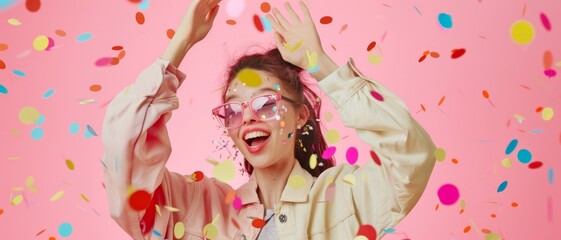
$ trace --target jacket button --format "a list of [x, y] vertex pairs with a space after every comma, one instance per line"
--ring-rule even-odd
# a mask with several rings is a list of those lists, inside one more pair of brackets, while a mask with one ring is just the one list
[[281, 223], [285, 223], [287, 221], [287, 217], [284, 213], [279, 215], [279, 220]]

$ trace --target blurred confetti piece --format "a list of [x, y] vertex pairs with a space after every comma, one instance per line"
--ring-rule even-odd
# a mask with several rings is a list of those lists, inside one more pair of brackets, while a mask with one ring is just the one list
[[156, 204], [155, 207], [155, 209], [159, 216], [163, 215], [161, 214], [161, 210], [159, 206], [159, 205]]
[[554, 172], [553, 168], [549, 168], [548, 171], [548, 180], [549, 184], [553, 184], [554, 180]]
[[324, 159], [328, 159], [332, 157], [336, 151], [336, 146], [331, 146], [326, 149], [325, 150], [322, 154], [322, 158]]
[[66, 36], [66, 32], [62, 30], [58, 29], [56, 31], [55, 29], [55, 34], [61, 37], [65, 37]]
[[506, 153], [507, 155], [513, 152], [517, 146], [518, 144], [518, 140], [516, 139], [512, 139], [514, 140], [511, 140], [507, 147], [505, 151], [505, 155]]
[[148, 9], [150, 2], [149, 0], [142, 0], [138, 5], [139, 10], [143, 11], [144, 10]]
[[348, 24], [344, 24], [341, 28], [339, 32], [339, 34], [340, 34], [348, 28]]
[[27, 106], [20, 109], [19, 114], [19, 118], [20, 122], [26, 125], [28, 125], [32, 124], [37, 121], [39, 117], [39, 113], [37, 109], [33, 107]]
[[443, 96], [439, 101], [437, 105], [438, 106], [440, 106], [444, 101], [446, 96]]
[[356, 177], [352, 174], [348, 174], [346, 175], [345, 175], [342, 181], [346, 183], [351, 185], [352, 187], [356, 182]]
[[379, 55], [373, 53], [369, 55], [368, 58], [369, 63], [374, 64], [381, 64], [382, 60], [382, 57]]
[[327, 142], [332, 145], [337, 143], [339, 141], [340, 137], [339, 132], [335, 129], [331, 129], [327, 131], [325, 135], [326, 137]]
[[519, 150], [517, 155], [519, 162], [525, 164], [530, 162], [532, 158], [532, 155], [530, 151], [526, 149], [523, 149]]
[[65, 160], [66, 166], [67, 166], [69, 170], [74, 170], [75, 167], [73, 162], [69, 159], [67, 159]]
[[91, 135], [96, 136], [97, 136], [97, 134], [94, 130], [90, 125], [86, 125], [88, 131]]
[[288, 181], [289, 186], [290, 186], [295, 189], [299, 189], [305, 187], [307, 183], [305, 178], [303, 176], [294, 174], [289, 176]]
[[554, 112], [553, 108], [547, 107], [542, 110], [542, 119], [545, 121], [549, 121], [553, 118]]
[[306, 49], [307, 63], [307, 69], [310, 70], [315, 68], [317, 64], [318, 58], [317, 52], [315, 52], [315, 51], [311, 53], [307, 50]]
[[434, 58], [439, 58], [440, 56], [441, 55], [437, 52], [430, 52], [430, 56]]
[[170, 39], [172, 39], [175, 34], [175, 31], [172, 29], [168, 29], [166, 32], [166, 36]]
[[201, 171], [195, 171], [191, 176], [191, 180], [195, 181], [193, 182], [198, 182], [202, 180], [204, 177], [204, 173]]
[[235, 208], [233, 209], [240, 210], [242, 206], [242, 203], [241, 198], [237, 197], [235, 197], [232, 203], [232, 206]]
[[40, 128], [36, 127], [38, 128], [33, 128], [31, 131], [31, 136], [33, 140], [39, 140], [44, 136], [44, 132], [42, 128]]
[[516, 43], [522, 45], [530, 43], [534, 38], [535, 31], [533, 25], [529, 22], [525, 20], [519, 20], [514, 23], [511, 27], [510, 32], [512, 40]]
[[228, 183], [234, 179], [236, 175], [236, 169], [234, 163], [231, 159], [227, 159], [214, 166], [213, 172], [212, 172], [214, 177], [218, 180], [223, 182]]
[[211, 240], [216, 239], [219, 233], [217, 226], [211, 223], [212, 224], [207, 224], [203, 229], [203, 233], [205, 238], [207, 238]]
[[135, 19], [138, 24], [141, 25], [145, 23], [145, 17], [143, 13], [141, 12], [137, 12], [135, 15]]
[[101, 90], [102, 86], [101, 88], [101, 85], [97, 84], [94, 84], [90, 86], [89, 89], [89, 90], [93, 92], [97, 92]]
[[71, 134], [77, 134], [79, 131], [79, 124], [75, 122], [74, 122], [70, 124], [69, 129], [69, 130]]
[[266, 222], [262, 219], [253, 219], [252, 222], [252, 226], [256, 228], [263, 228], [265, 226]]
[[21, 21], [19, 19], [11, 18], [7, 20], [9, 21], [8, 22], [10, 25], [17, 26], [21, 25]]
[[85, 201], [89, 203], [91, 201], [82, 193], [80, 193], [81, 198]]
[[9, 93], [8, 92], [8, 89], [4, 86], [1, 84], [0, 85], [0, 93], [5, 94]]
[[543, 58], [543, 65], [545, 69], [550, 69], [552, 68], [553, 60], [553, 55], [550, 50], [546, 50], [544, 53]]
[[254, 15], [253, 17], [253, 21], [254, 25], [259, 32], [263, 32], [264, 31], [264, 27], [260, 17], [258, 15]]
[[531, 169], [537, 169], [541, 167], [542, 165], [543, 167], [543, 163], [540, 161], [536, 161], [532, 162], [527, 166]]
[[26, 75], [23, 71], [17, 70], [13, 70], [12, 72], [17, 76], [21, 77], [25, 77]]
[[544, 73], [547, 77], [552, 78], [550, 77], [555, 77], [556, 75], [556, 71], [553, 69], [547, 69], [543, 71], [545, 72]]
[[357, 162], [358, 158], [358, 150], [354, 147], [349, 147], [346, 153], [346, 158], [349, 164], [353, 165]]
[[485, 240], [501, 240], [500, 236], [496, 234], [491, 232], [492, 233], [488, 233], [485, 237]]
[[58, 232], [61, 236], [65, 238], [70, 236], [72, 234], [73, 230], [73, 228], [71, 224], [65, 222], [58, 226]]
[[30, 177], [26, 178], [25, 182], [27, 187], [30, 187], [34, 185], [34, 177], [32, 176], [28, 176]]
[[260, 10], [264, 13], [268, 13], [271, 9], [271, 7], [269, 3], [268, 2], [264, 2], [260, 4]]
[[179, 212], [180, 210], [180, 209], [170, 206], [164, 206], [164, 208], [171, 212]]
[[54, 94], [55, 90], [55, 89], [52, 88], [48, 90], [43, 93], [42, 98], [47, 99], [49, 98]]
[[378, 156], [375, 152], [371, 150], [370, 153], [371, 157], [375, 163], [379, 166], [381, 166], [381, 162], [379, 157]]
[[262, 80], [259, 74], [255, 71], [248, 68], [247, 68], [240, 70], [236, 76], [243, 84], [244, 85], [250, 87], [257, 87], [261, 85], [262, 84]]
[[97, 60], [96, 59], [95, 66], [101, 67], [104, 66], [110, 66], [112, 61], [112, 58], [110, 57], [103, 57], [101, 58]]
[[441, 162], [445, 160], [446, 155], [446, 151], [442, 148], [437, 148], [434, 153], [434, 155], [437, 161], [441, 161]]
[[384, 101], [384, 100], [383, 96], [379, 93], [373, 90], [370, 92], [372, 97], [373, 97], [377, 100], [380, 101]]
[[508, 181], [504, 180], [506, 181], [504, 181], [498, 186], [497, 191], [498, 193], [503, 192], [506, 188], [508, 184]]
[[4, 43], [0, 43], [0, 51], [4, 51], [8, 49], [10, 47], [8, 45]]
[[163, 236], [162, 235], [160, 232], [155, 229], [153, 229], [152, 232], [153, 234], [159, 237]]
[[323, 24], [328, 24], [332, 22], [333, 20], [334, 19], [330, 16], [325, 16], [321, 18], [320, 19], [320, 23]]
[[176, 222], [174, 226], [174, 234], [175, 238], [180, 239], [182, 239], [185, 233], [185, 226], [183, 222]]
[[453, 23], [452, 22], [452, 16], [446, 13], [440, 13], [438, 16], [438, 20], [441, 27], [448, 29], [452, 28]]
[[53, 195], [50, 199], [51, 202], [55, 201], [59, 199], [64, 195], [64, 191], [59, 191]]
[[309, 160], [309, 164], [311, 170], [312, 168], [312, 170], [316, 168], [317, 164], [317, 154], [311, 154]]
[[373, 41], [368, 45], [367, 50], [368, 51], [372, 50], [376, 45], [376, 43], [377, 42]]
[[236, 190], [230, 190], [226, 196], [225, 199], [225, 204], [230, 204], [234, 199], [236, 194]]
[[36, 12], [40, 9], [41, 5], [41, 1], [39, 0], [26, 0], [25, 4], [26, 8], [29, 12]]
[[46, 36], [42, 35], [40, 35], [35, 38], [33, 42], [33, 46], [36, 51], [42, 51], [46, 49], [49, 45], [49, 40]]
[[4, 61], [2, 60], [0, 60], [0, 69], [5, 69], [6, 67], [6, 65]]
[[264, 31], [269, 32], [273, 31], [272, 30], [272, 25], [268, 19], [264, 16], [263, 16], [260, 18], [264, 29]]
[[544, 13], [540, 13], [540, 17], [542, 24], [547, 31], [550, 31], [551, 30], [551, 26], [550, 22], [548, 18]]
[[377, 233], [375, 228], [371, 225], [361, 225], [358, 230], [356, 236], [362, 236], [369, 240], [376, 240], [377, 238]]
[[226, 24], [231, 25], [235, 25], [237, 22], [235, 20], [229, 19], [227, 21], [226, 19]]
[[459, 197], [459, 191], [457, 187], [455, 185], [451, 184], [443, 184], [439, 189], [437, 194], [441, 203], [445, 205], [452, 205], [458, 201]]
[[130, 195], [129, 200], [129, 206], [133, 209], [137, 211], [140, 211], [145, 209], [149, 206], [151, 198], [152, 198], [151, 194], [143, 190], [138, 190]]
[[76, 40], [79, 42], [84, 42], [89, 40], [93, 37], [92, 33], [88, 32], [84, 33], [78, 36]]
[[508, 168], [512, 167], [512, 163], [510, 159], [506, 158], [504, 158], [501, 162], [502, 166], [506, 168]]
[[22, 202], [23, 198], [23, 196], [21, 195], [17, 195], [12, 199], [11, 197], [11, 203], [13, 206], [17, 206], [18, 205]]
[[452, 52], [451, 58], [454, 59], [458, 58], [462, 56], [466, 53], [466, 50], [463, 48], [459, 49], [453, 49]]
[[423, 62], [426, 58], [427, 55], [424, 55], [420, 57], [418, 61], [419, 62]]

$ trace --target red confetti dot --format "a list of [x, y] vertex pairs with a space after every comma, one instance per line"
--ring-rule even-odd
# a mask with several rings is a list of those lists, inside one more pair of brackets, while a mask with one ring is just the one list
[[118, 45], [115, 46], [114, 47], [113, 45], [112, 50], [114, 50], [118, 51], [123, 49], [123, 47]]
[[544, 164], [540, 161], [534, 161], [536, 162], [532, 162], [527, 166], [531, 169], [535, 169], [539, 168]]
[[27, 0], [25, 4], [28, 11], [32, 12], [36, 12], [40, 9], [41, 5], [41, 4], [40, 0]]
[[373, 41], [368, 45], [367, 50], [368, 51], [372, 50], [376, 45], [376, 43], [377, 42]]
[[129, 2], [134, 3], [139, 3], [143, 0], [129, 0]]
[[488, 99], [490, 97], [489, 93], [485, 90], [483, 90], [482, 93], [484, 97]]
[[143, 190], [139, 190], [135, 192], [129, 197], [129, 204], [132, 209], [139, 211], [143, 210], [149, 207], [149, 206], [151, 199], [151, 194]]
[[458, 58], [465, 54], [466, 50], [462, 48], [463, 49], [456, 49], [452, 50], [453, 54], [452, 52], [451, 58], [454, 59]]
[[451, 160], [454, 164], [458, 164], [458, 160], [454, 158], [451, 159]]
[[541, 112], [543, 109], [543, 107], [542, 106], [538, 106], [535, 111], [537, 112]]
[[0, 209], [0, 214], [1, 216], [4, 212], [4, 210], [2, 209]]
[[512, 205], [510, 206], [514, 207], [518, 207], [519, 204], [516, 202], [514, 202], [510, 204]]
[[102, 87], [100, 86], [102, 85], [96, 84], [92, 85], [91, 85], [89, 89], [91, 90], [89, 91], [95, 92], [100, 91]]
[[356, 236], [363, 236], [369, 239], [370, 240], [376, 240], [377, 234], [375, 228], [371, 225], [361, 225], [359, 228]]
[[6, 67], [6, 65], [4, 61], [0, 60], [0, 69], [5, 69]]
[[137, 12], [135, 16], [137, 23], [141, 25], [144, 24], [145, 20], [145, 17], [143, 13], [141, 12]]
[[120, 61], [119, 58], [115, 57], [112, 57], [111, 60], [111, 65], [115, 65], [119, 64]]
[[370, 153], [371, 156], [374, 161], [377, 165], [381, 166], [381, 162], [378, 156], [375, 152], [371, 150]]
[[321, 24], [327, 24], [331, 23], [333, 19], [331, 19], [333, 18], [329, 16], [325, 16], [321, 18], [320, 21]]
[[466, 233], [470, 231], [471, 230], [471, 226], [468, 226], [464, 228], [463, 232]]
[[262, 219], [254, 219], [252, 222], [252, 226], [256, 228], [261, 228], [265, 226], [266, 222]]
[[267, 13], [271, 10], [271, 7], [269, 3], [267, 2], [263, 2], [262, 4], [261, 2], [260, 8], [262, 12]]
[[438, 52], [430, 52], [430, 56], [434, 58], [439, 58], [439, 56], [440, 56]]
[[549, 20], [547, 16], [543, 13], [541, 13], [540, 16], [542, 23], [544, 27], [547, 31], [550, 31], [551, 29], [551, 25]]
[[370, 92], [373, 97], [377, 100], [380, 101], [384, 101], [384, 99], [382, 95], [375, 91], [372, 91]]
[[418, 61], [419, 62], [420, 62], [424, 61], [427, 55], [424, 55], [420, 57]]
[[438, 107], [439, 106], [444, 102], [445, 98], [445, 96], [443, 96], [438, 103]]
[[424, 112], [426, 111], [426, 109], [424, 105], [422, 104], [421, 103], [421, 107]]
[[235, 25], [237, 22], [234, 20], [233, 20], [230, 19], [225, 22], [229, 25]]
[[168, 29], [166, 32], [167, 37], [170, 39], [172, 39], [174, 37], [175, 33], [176, 32], [172, 29]]
[[491, 218], [496, 218], [496, 214], [491, 214], [491, 216], [490, 214]]
[[253, 21], [255, 26], [259, 32], [263, 32], [264, 31], [264, 27], [263, 26], [260, 18], [258, 17], [260, 16], [254, 15], [253, 17]]
[[193, 173], [191, 177], [193, 178], [191, 179], [197, 182], [200, 181], [204, 178], [204, 173], [200, 171], [197, 171]]

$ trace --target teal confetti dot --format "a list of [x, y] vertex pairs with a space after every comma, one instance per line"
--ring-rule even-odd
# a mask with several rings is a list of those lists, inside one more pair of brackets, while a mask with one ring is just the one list
[[0, 0], [0, 9], [4, 9], [10, 6], [16, 2], [16, 0]]
[[452, 19], [451, 15], [450, 15], [446, 13], [440, 13], [438, 16], [438, 20], [441, 26], [448, 29], [452, 27]]
[[8, 89], [4, 86], [1, 84], [0, 85], [0, 93], [5, 94], [7, 94], [8, 93]]
[[513, 139], [508, 145], [506, 149], [505, 154], [507, 154], [507, 155], [513, 152], [515, 149], [518, 143], [518, 140], [517, 139]]
[[532, 155], [530, 151], [526, 149], [523, 149], [519, 150], [517, 155], [519, 162], [525, 164], [529, 163], [532, 159]]
[[499, 186], [497, 190], [497, 192], [503, 192], [506, 188], [508, 184], [508, 181], [503, 181]]
[[39, 117], [35, 123], [37, 125], [43, 124], [45, 121], [46, 120], [44, 115], [43, 114], [39, 114]]
[[549, 168], [548, 171], [548, 180], [549, 184], [553, 184], [554, 180], [554, 172], [553, 168]]
[[86, 125], [87, 129], [91, 134], [91, 135], [96, 136], [97, 136], [97, 134], [93, 128], [89, 125]]
[[383, 232], [388, 233], [392, 233], [396, 232], [396, 229], [392, 228], [388, 228], [390, 229], [384, 229]]
[[277, 111], [277, 107], [275, 105], [272, 109], [273, 112], [276, 112]]
[[159, 237], [161, 237], [161, 233], [158, 231], [154, 229], [153, 232], [153, 234]]
[[92, 37], [92, 33], [87, 32], [85, 33], [84, 33], [78, 36], [77, 39], [78, 42], [84, 42], [90, 40]]
[[312, 73], [316, 72], [317, 70], [318, 72], [319, 66], [320, 65], [316, 65], [314, 68], [306, 70], [308, 71], [306, 72]]
[[76, 134], [78, 133], [80, 128], [78, 123], [74, 122], [70, 124], [69, 129], [70, 133], [72, 134]]
[[275, 90], [279, 91], [281, 87], [280, 86], [279, 84], [275, 84], [274, 87]]
[[35, 128], [31, 130], [31, 135], [32, 139], [36, 140], [40, 140], [43, 137], [44, 133], [42, 128]]
[[92, 137], [92, 133], [87, 129], [85, 129], [84, 133], [84, 137], [87, 139], [91, 137]]
[[48, 90], [44, 93], [43, 92], [43, 96], [41, 96], [45, 99], [46, 99], [50, 97], [54, 94], [55, 90], [55, 89], [52, 88]]
[[71, 224], [66, 222], [59, 225], [58, 231], [61, 236], [67, 238], [65, 237], [69, 237], [72, 234], [73, 230], [73, 228]]
[[264, 16], [260, 18], [262, 19], [261, 20], [265, 31], [268, 32], [272, 31], [272, 25], [268, 19]]
[[142, 2], [138, 4], [138, 7], [140, 11], [146, 10], [148, 8], [150, 3], [149, 4], [149, 0], [143, 0]]
[[18, 76], [23, 77], [27, 76], [26, 75], [25, 73], [19, 70], [13, 70], [13, 73]]

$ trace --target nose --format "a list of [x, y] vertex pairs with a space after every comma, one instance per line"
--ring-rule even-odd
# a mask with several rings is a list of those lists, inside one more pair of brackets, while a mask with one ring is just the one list
[[249, 109], [249, 105], [248, 103], [244, 103], [243, 105], [242, 103], [242, 116], [243, 116], [242, 120], [242, 124], [249, 121], [255, 121], [255, 120], [251, 112], [251, 109]]

